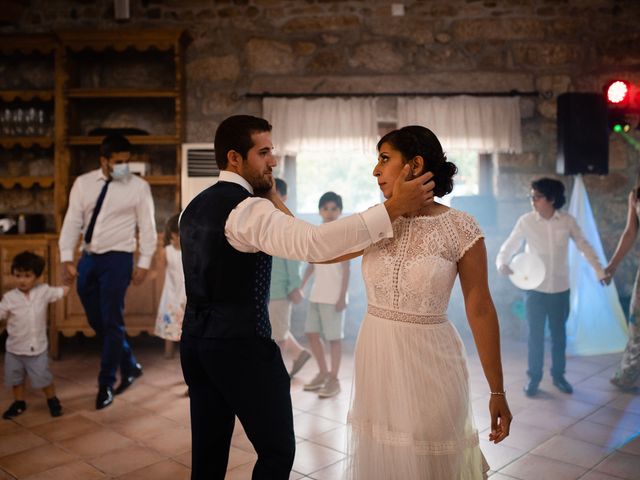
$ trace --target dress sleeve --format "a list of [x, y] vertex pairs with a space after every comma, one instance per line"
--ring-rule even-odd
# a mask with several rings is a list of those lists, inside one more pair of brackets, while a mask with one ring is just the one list
[[455, 255], [456, 262], [460, 260], [464, 255], [479, 239], [484, 238], [484, 234], [474, 217], [464, 212], [456, 212], [458, 213], [454, 218], [454, 222], [456, 226], [458, 243]]

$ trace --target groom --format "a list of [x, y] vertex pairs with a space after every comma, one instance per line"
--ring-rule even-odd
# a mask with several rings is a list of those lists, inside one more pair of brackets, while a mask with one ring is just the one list
[[272, 341], [268, 310], [271, 256], [316, 262], [329, 260], [347, 253], [361, 250], [375, 242], [393, 235], [391, 223], [397, 217], [431, 202], [433, 185], [430, 173], [409, 181], [397, 181], [392, 198], [364, 212], [318, 226], [291, 217], [273, 190], [272, 168], [276, 166], [271, 139], [271, 125], [262, 118], [240, 115], [227, 118], [217, 128], [214, 144], [217, 163], [221, 171], [218, 183], [201, 192], [185, 209], [180, 220], [180, 232], [187, 298], [181, 343], [181, 360], [184, 377], [189, 387], [192, 437], [192, 480], [223, 479], [226, 472], [231, 438], [237, 416], [258, 455], [252, 479], [288, 479], [293, 462], [295, 449], [289, 377], [276, 344]]

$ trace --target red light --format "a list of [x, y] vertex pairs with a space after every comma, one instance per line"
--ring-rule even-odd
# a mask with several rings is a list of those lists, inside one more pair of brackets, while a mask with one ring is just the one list
[[627, 99], [629, 88], [627, 83], [623, 81], [618, 80], [611, 83], [607, 88], [607, 100], [611, 103], [615, 104], [619, 104], [623, 102]]

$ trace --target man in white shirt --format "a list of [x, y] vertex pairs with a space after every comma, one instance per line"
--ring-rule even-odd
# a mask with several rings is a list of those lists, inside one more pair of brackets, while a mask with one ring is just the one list
[[[102, 409], [112, 403], [114, 394], [123, 393], [143, 371], [135, 358], [125, 337], [124, 316], [124, 298], [129, 283], [140, 284], [147, 274], [156, 245], [156, 232], [153, 201], [149, 184], [141, 178], [129, 174], [128, 164], [131, 156], [131, 145], [123, 135], [113, 134], [105, 137], [100, 148], [100, 168], [78, 177], [72, 187], [68, 207], [60, 234], [59, 243], [63, 280], [69, 284], [77, 277], [77, 289], [89, 323], [103, 341], [100, 372], [98, 377], [99, 389], [96, 401], [96, 409]], [[83, 237], [81, 257], [76, 268], [74, 261], [74, 254], [81, 233]], [[136, 228], [139, 233], [140, 245], [137, 266], [133, 267], [133, 253], [136, 249]], [[121, 374], [121, 383], [114, 391], [113, 387], [119, 367]]]
[[179, 222], [187, 298], [180, 351], [184, 378], [189, 387], [192, 437], [192, 480], [225, 478], [230, 443], [237, 415], [258, 455], [252, 478], [278, 480], [289, 478], [295, 451], [289, 377], [277, 345], [272, 340], [268, 312], [271, 256], [309, 261], [326, 261], [347, 253], [360, 250], [373, 243], [393, 235], [391, 221], [432, 201], [433, 182], [429, 182], [430, 173], [409, 181], [404, 180], [409, 171], [396, 183], [392, 198], [368, 211], [318, 226], [297, 219], [282, 212], [288, 212], [273, 188], [272, 168], [276, 166], [271, 139], [271, 126], [266, 120], [251, 116], [241, 115], [227, 118], [218, 126], [214, 142], [217, 162], [221, 172], [218, 183], [202, 191], [185, 209]]
[[532, 182], [530, 195], [533, 211], [520, 217], [510, 235], [500, 248], [495, 264], [500, 273], [507, 275], [513, 273], [508, 265], [513, 255], [519, 251], [523, 242], [526, 242], [526, 250], [538, 255], [542, 260], [546, 269], [545, 278], [538, 288], [525, 292], [526, 317], [529, 327], [528, 350], [528, 374], [530, 381], [523, 387], [527, 396], [536, 396], [543, 373], [544, 341], [545, 322], [548, 317], [552, 348], [552, 360], [551, 373], [554, 385], [563, 392], [570, 394], [574, 390], [564, 377], [566, 361], [566, 330], [565, 326], [570, 310], [569, 274], [568, 263], [568, 243], [571, 238], [590, 264], [601, 282], [606, 283], [609, 279], [599, 261], [595, 252], [584, 236], [574, 217], [558, 210], [565, 204], [564, 186], [559, 180], [543, 178]]

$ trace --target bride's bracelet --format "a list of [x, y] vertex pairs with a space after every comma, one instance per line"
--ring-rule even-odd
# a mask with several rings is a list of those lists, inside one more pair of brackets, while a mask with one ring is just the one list
[[503, 389], [503, 391], [495, 392], [491, 392], [489, 393], [493, 396], [505, 396], [505, 392], [506, 393]]

